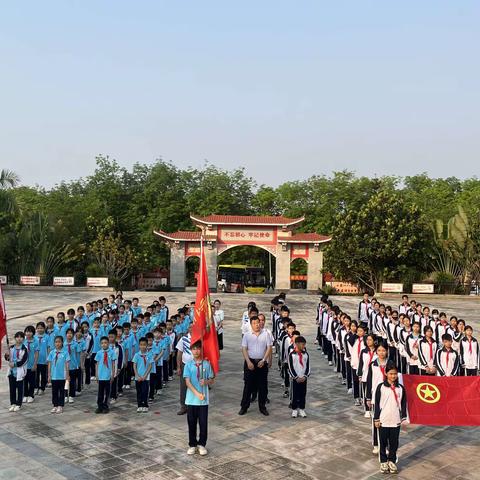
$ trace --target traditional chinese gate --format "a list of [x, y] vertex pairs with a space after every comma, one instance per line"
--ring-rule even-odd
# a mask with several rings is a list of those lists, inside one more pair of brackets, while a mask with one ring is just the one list
[[170, 246], [170, 285], [173, 291], [185, 291], [185, 260], [191, 256], [198, 256], [200, 252], [200, 239], [203, 235], [209, 278], [209, 284], [215, 291], [216, 285], [217, 259], [218, 255], [233, 247], [246, 245], [260, 247], [271, 253], [276, 259], [276, 273], [275, 286], [277, 290], [290, 290], [290, 263], [297, 258], [303, 258], [308, 262], [307, 281], [307, 290], [316, 291], [322, 286], [323, 246], [329, 241], [330, 237], [314, 233], [294, 233], [295, 228], [303, 222], [304, 217], [294, 219], [281, 216], [247, 216], [211, 215], [204, 217], [191, 215], [192, 222], [198, 227], [199, 231], [180, 231], [169, 233], [159, 230], [153, 232]]

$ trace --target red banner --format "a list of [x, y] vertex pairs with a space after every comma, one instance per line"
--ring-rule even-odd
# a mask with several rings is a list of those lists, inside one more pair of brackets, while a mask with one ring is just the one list
[[194, 318], [192, 327], [191, 340], [192, 346], [197, 340], [202, 340], [203, 346], [203, 354], [205, 359], [209, 360], [215, 373], [218, 373], [219, 367], [219, 353], [217, 333], [212, 315], [212, 308], [210, 298], [208, 280], [208, 273], [206, 265], [206, 261], [204, 248], [201, 248], [200, 268], [197, 281], [197, 290], [194, 313]]
[[410, 423], [415, 424], [445, 426], [480, 426], [480, 376], [443, 377], [437, 376], [403, 375], [403, 383], [406, 390]]

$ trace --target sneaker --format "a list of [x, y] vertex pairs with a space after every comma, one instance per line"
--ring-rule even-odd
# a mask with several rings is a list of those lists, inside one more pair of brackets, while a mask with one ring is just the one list
[[35, 392], [35, 395], [38, 395], [36, 396], [40, 395], [40, 388], [37, 388]]
[[187, 455], [193, 455], [197, 452], [197, 448], [195, 447], [189, 447], [187, 451]]
[[74, 402], [74, 398], [72, 397], [68, 397], [68, 403], [73, 404]]
[[292, 412], [291, 417], [293, 418], [297, 418], [298, 414], [298, 411], [296, 410], [292, 410]]
[[92, 381], [96, 381], [96, 377], [91, 377], [90, 380]]
[[21, 408], [21, 406], [17, 405], [16, 404], [13, 410], [15, 412], [19, 411]]
[[67, 403], [68, 403], [68, 399], [67, 395], [64, 399], [64, 402]]
[[371, 416], [370, 411], [365, 411], [364, 417], [367, 418], [371, 418]]
[[16, 405], [11, 405], [8, 411], [11, 412], [13, 412], [15, 408]]
[[117, 403], [116, 402], [116, 399], [112, 398], [111, 400], [110, 398], [110, 403], [113, 404]]
[[23, 398], [22, 402], [25, 403], [27, 402], [27, 397], [23, 397]]
[[247, 409], [242, 407], [238, 413], [238, 415], [242, 416], [246, 414], [247, 413]]
[[169, 381], [172, 381], [173, 379], [172, 375], [171, 377], [170, 375], [168, 378]]
[[390, 472], [388, 464], [385, 462], [380, 464], [380, 472], [384, 474], [388, 474]]
[[342, 374], [340, 373], [338, 373], [337, 377], [340, 379], [342, 379]]
[[138, 412], [136, 413], [141, 413], [142, 411], [142, 407], [138, 407], [136, 411]]
[[183, 415], [187, 413], [187, 409], [185, 408], [181, 408], [177, 413], [177, 415]]
[[148, 413], [149, 409], [148, 407], [143, 407], [142, 413]]
[[348, 388], [347, 390], [347, 394], [352, 394], [353, 391], [352, 388]]
[[63, 407], [57, 407], [57, 409], [56, 413], [59, 414], [63, 413]]
[[372, 454], [376, 454], [375, 455], [379, 453], [379, 448], [378, 446], [374, 446], [373, 451], [372, 449]]
[[123, 397], [123, 392], [119, 392], [118, 395], [118, 397]]
[[82, 392], [81, 391], [77, 391], [76, 394], [76, 396], [81, 396]]
[[57, 413], [57, 407], [53, 407], [50, 412], [50, 413], [54, 414]]
[[208, 453], [207, 449], [203, 446], [199, 445], [201, 446], [198, 446], [198, 453], [202, 456], [204, 456], [208, 454]]
[[298, 411], [300, 417], [302, 418], [306, 418], [307, 416], [306, 412], [304, 411], [306, 410], [300, 409]]
[[288, 398], [289, 396], [289, 391], [287, 390], [285, 390], [283, 394], [283, 398]]
[[342, 379], [342, 385], [346, 385], [346, 380], [344, 379]]
[[354, 398], [354, 405], [357, 406], [361, 406], [361, 402], [360, 399], [356, 398], [355, 400]]
[[129, 390], [131, 388], [130, 385], [126, 385], [123, 387], [127, 390]]
[[319, 346], [318, 345], [317, 350], [321, 350], [321, 347]]
[[328, 364], [329, 366], [333, 366], [333, 362], [331, 361], [329, 361]]
[[41, 389], [39, 389], [37, 393], [38, 396], [44, 395], [45, 391]]
[[393, 474], [397, 474], [398, 473], [398, 469], [396, 465], [393, 461], [389, 461], [387, 462], [388, 466], [389, 472]]

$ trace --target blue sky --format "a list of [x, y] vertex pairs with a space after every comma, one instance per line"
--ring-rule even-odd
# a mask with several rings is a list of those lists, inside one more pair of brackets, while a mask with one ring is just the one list
[[242, 166], [260, 182], [275, 185], [285, 181], [345, 169], [368, 175], [429, 173], [435, 176], [470, 176], [477, 173], [480, 138], [480, 54], [480, 3], [473, 1], [260, 1], [85, 1], [3, 2], [0, 12], [1, 97], [0, 134], [0, 167], [16, 170], [25, 184], [52, 185], [93, 171], [95, 154], [109, 155], [126, 166], [163, 157], [181, 167], [202, 165], [205, 160], [228, 169]]

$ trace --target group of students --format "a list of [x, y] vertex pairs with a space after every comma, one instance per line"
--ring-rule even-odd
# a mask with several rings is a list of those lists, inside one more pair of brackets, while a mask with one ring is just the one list
[[452, 376], [457, 375], [479, 375], [479, 343], [473, 336], [473, 328], [453, 315], [448, 323], [446, 314], [409, 300], [407, 295], [403, 296], [401, 304], [397, 310], [380, 303], [366, 293], [358, 308], [358, 318], [354, 320], [331, 301], [326, 295], [322, 297], [316, 312], [317, 336], [316, 341], [328, 364], [334, 368], [349, 394], [353, 394], [354, 405], [364, 407], [364, 416], [372, 420], [372, 432], [373, 454], [379, 454], [381, 473], [397, 473], [396, 456], [401, 423], [407, 419], [405, 390], [399, 381], [399, 374]]
[[[181, 375], [181, 383], [186, 387], [183, 397], [188, 422], [190, 442], [189, 453], [199, 453], [205, 456], [206, 430], [202, 429], [199, 440], [195, 439], [197, 424], [202, 422], [205, 417], [205, 409], [200, 408], [208, 405], [208, 389], [215, 379], [210, 364], [201, 359], [202, 350], [200, 341], [190, 346], [190, 334], [193, 318], [194, 302], [178, 309], [175, 315], [170, 316], [165, 297], [161, 296], [144, 310], [140, 307], [138, 298], [123, 300], [121, 292], [114, 295], [68, 310], [66, 315], [60, 311], [55, 318], [50, 316], [46, 319], [15, 333], [13, 343], [5, 354], [9, 366], [8, 377], [10, 396], [10, 412], [18, 412], [24, 403], [31, 403], [51, 386], [52, 404], [51, 414], [62, 414], [66, 403], [74, 403], [76, 397], [93, 381], [98, 381], [97, 404], [96, 413], [106, 414], [117, 400], [135, 382], [138, 413], [148, 413], [149, 403], [174, 379], [174, 374]], [[223, 314], [219, 300], [212, 305], [219, 342], [223, 345]]]

